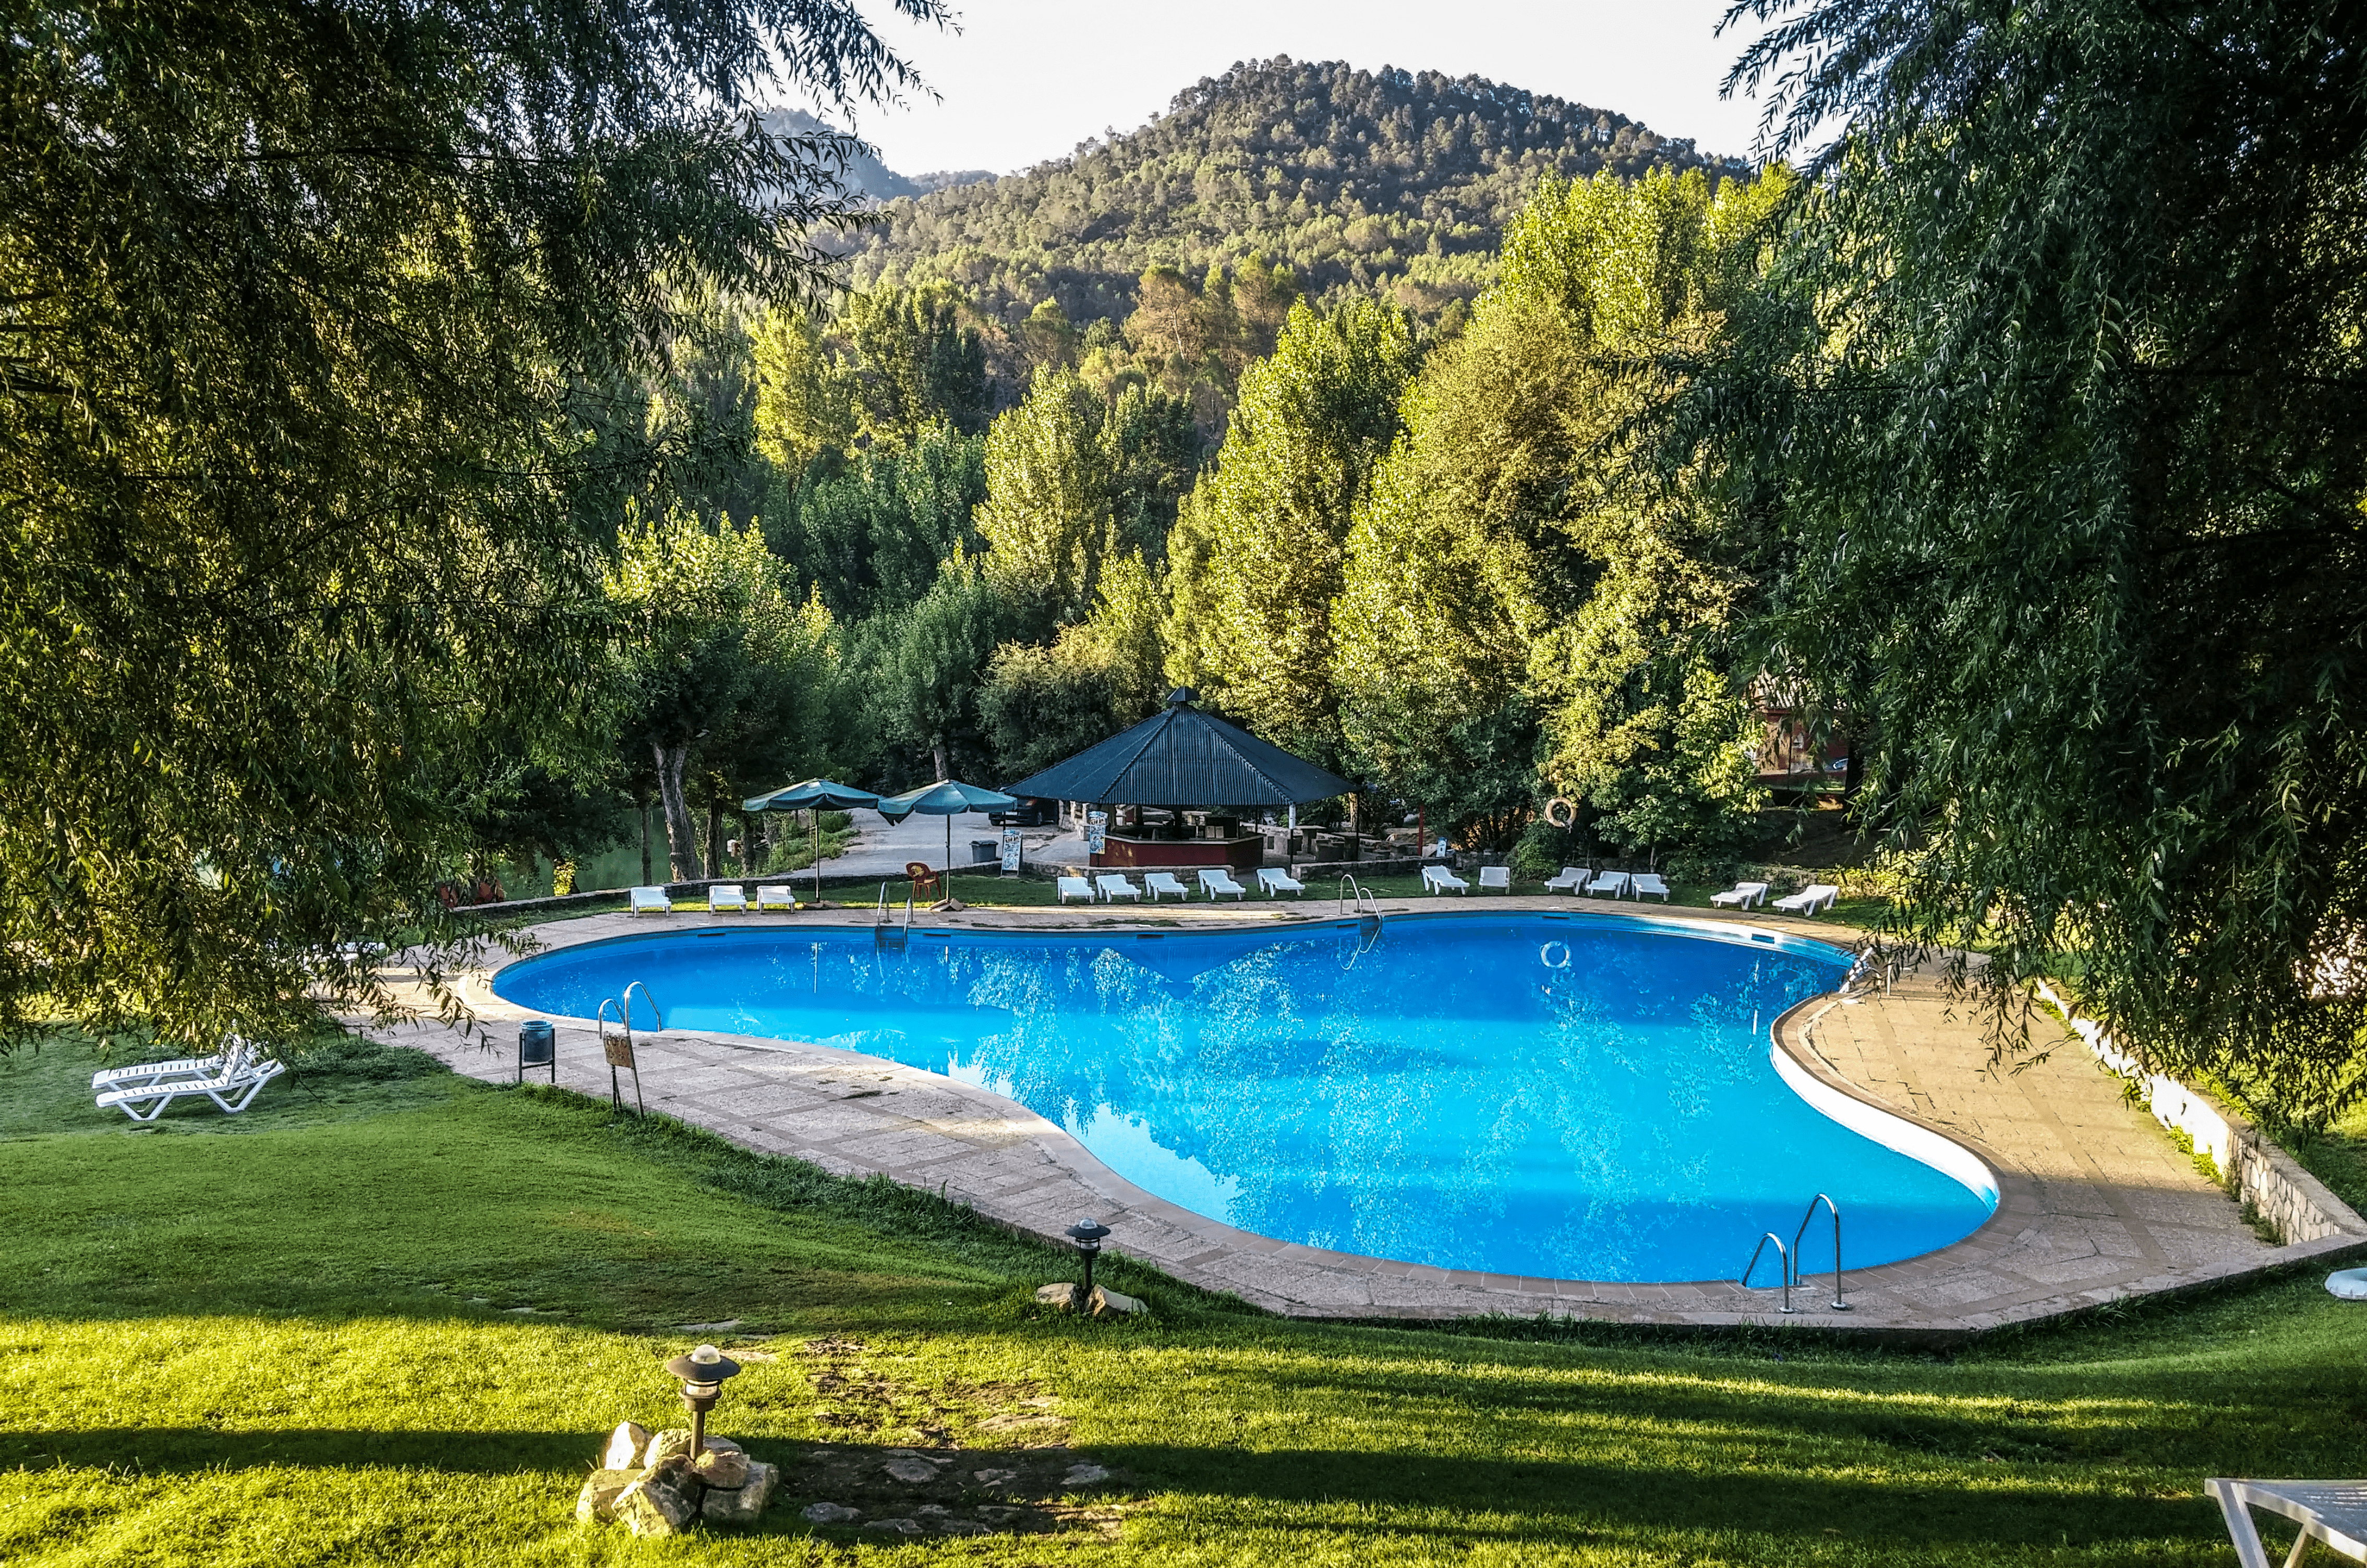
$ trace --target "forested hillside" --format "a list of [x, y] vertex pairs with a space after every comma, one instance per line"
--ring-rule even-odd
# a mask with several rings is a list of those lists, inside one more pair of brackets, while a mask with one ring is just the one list
[[879, 224], [852, 243], [854, 284], [954, 282], [1013, 335], [1048, 297], [1075, 325], [1123, 321], [1136, 309], [1140, 275], [1157, 264], [1197, 279], [1214, 265], [1234, 272], [1250, 257], [1288, 267], [1308, 298], [1376, 293], [1431, 321], [1474, 295], [1490, 276], [1502, 229], [1547, 173], [1568, 180], [1608, 168], [1631, 176], [1657, 165], [1742, 175], [1743, 162], [1701, 155], [1688, 140], [1666, 140], [1625, 117], [1483, 80], [1275, 59], [1243, 64], [1179, 93], [1167, 113], [1134, 132], [1081, 143], [1075, 153], [1018, 175], [886, 203]]

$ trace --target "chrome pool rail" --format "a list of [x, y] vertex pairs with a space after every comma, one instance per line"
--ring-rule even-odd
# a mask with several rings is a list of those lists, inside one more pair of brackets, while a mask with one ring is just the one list
[[1777, 1233], [1764, 1232], [1738, 1280], [1738, 1286], [1750, 1290], [1749, 1279], [1766, 1246], [1771, 1243], [1777, 1248], [1783, 1294], [1782, 1313], [1792, 1314], [1797, 1311], [1791, 1303], [1790, 1296], [1793, 1278], [1790, 1254]]
[[[606, 1062], [611, 1069], [612, 1105], [619, 1111], [623, 1110], [617, 1070], [621, 1067], [632, 1073], [636, 1090], [636, 1114], [645, 1114], [645, 1105], [640, 1085], [629, 1017], [629, 996], [638, 987], [662, 1022], [663, 1016], [649, 990], [637, 980], [626, 986], [623, 998], [603, 998], [595, 1015], [595, 1028]], [[610, 1034], [608, 1011], [612, 1007], [617, 1010], [616, 1021], [619, 1033]]]
[[[1353, 873], [1342, 873], [1336, 899], [1338, 913], [1348, 914], [1352, 906], [1360, 919], [1368, 915], [1377, 925], [1382, 921], [1383, 915], [1377, 893], [1358, 882]], [[1370, 903], [1369, 913], [1365, 906], [1368, 899]]]
[[1793, 1240], [1791, 1256], [1794, 1265], [1795, 1282], [1798, 1278], [1797, 1267], [1801, 1243], [1820, 1202], [1830, 1214], [1832, 1220], [1834, 1254], [1833, 1291], [1829, 1311], [1843, 1312], [1852, 1310], [1842, 1295], [1841, 1220], [1837, 1206], [1828, 1194], [1819, 1192], [1810, 1201]]

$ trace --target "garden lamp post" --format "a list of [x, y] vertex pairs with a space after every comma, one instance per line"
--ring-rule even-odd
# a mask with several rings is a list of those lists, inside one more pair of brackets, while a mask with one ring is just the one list
[[701, 1345], [686, 1355], [674, 1357], [665, 1364], [667, 1371], [683, 1381], [681, 1395], [694, 1420], [691, 1459], [696, 1463], [703, 1449], [705, 1418], [719, 1400], [721, 1382], [742, 1370], [739, 1364], [725, 1357], [712, 1345]]
[[1093, 1279], [1094, 1266], [1102, 1241], [1112, 1233], [1110, 1229], [1101, 1224], [1097, 1219], [1087, 1217], [1067, 1229], [1066, 1233], [1074, 1242], [1083, 1260], [1083, 1280], [1082, 1294], [1090, 1299], [1093, 1287]]

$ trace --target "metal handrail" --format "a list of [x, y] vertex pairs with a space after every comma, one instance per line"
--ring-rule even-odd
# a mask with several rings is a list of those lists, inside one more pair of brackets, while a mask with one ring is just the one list
[[879, 892], [876, 906], [877, 924], [883, 926], [889, 922], [889, 907], [888, 901], [888, 881], [883, 881], [880, 885]]
[[1384, 915], [1376, 892], [1358, 884], [1358, 912], [1361, 917], [1365, 900], [1370, 899], [1372, 904], [1371, 916], [1377, 926], [1383, 921]]
[[1834, 1252], [1833, 1293], [1829, 1310], [1844, 1312], [1852, 1309], [1842, 1297], [1841, 1221], [1837, 1207], [1828, 1194], [1819, 1192], [1810, 1202], [1794, 1238], [1792, 1252], [1795, 1279], [1800, 1244], [1819, 1203], [1826, 1207], [1832, 1218]]
[[655, 1022], [654, 1028], [662, 1031], [663, 1028], [663, 1011], [645, 984], [635, 979], [625, 987], [620, 1006], [626, 1017], [627, 1027], [629, 1032], [629, 1004], [632, 994], [638, 990], [650, 1006]]
[[1796, 1312], [1790, 1301], [1793, 1275], [1790, 1255], [1780, 1236], [1771, 1231], [1763, 1233], [1738, 1282], [1741, 1288], [1749, 1289], [1749, 1278], [1768, 1244], [1772, 1243], [1778, 1250], [1782, 1277], [1783, 1298], [1782, 1312], [1786, 1314]]
[[1346, 913], [1353, 896], [1361, 892], [1353, 873], [1342, 873], [1335, 899], [1335, 913]]
[[[624, 1047], [625, 1063], [633, 1074], [636, 1088], [636, 1113], [645, 1115], [645, 1103], [639, 1080], [637, 1057], [632, 1041], [632, 1027], [629, 1020], [629, 1000], [606, 998], [602, 1000], [595, 1014], [595, 1030], [611, 1073], [612, 1105], [622, 1111], [620, 1085], [617, 1076], [617, 1062], [609, 1048], [611, 1038], [607, 1031], [608, 1008], [616, 1007]], [[650, 998], [652, 1010], [656, 1012], [656, 1004], [645, 987], [641, 987], [643, 995]], [[626, 998], [640, 982], [633, 982], [626, 989]]]

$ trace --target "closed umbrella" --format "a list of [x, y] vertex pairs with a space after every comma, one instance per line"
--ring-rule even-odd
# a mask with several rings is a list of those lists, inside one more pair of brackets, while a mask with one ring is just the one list
[[876, 808], [881, 803], [877, 794], [823, 779], [810, 779], [743, 801], [743, 811], [754, 812], [775, 810], [806, 810], [814, 813], [812, 824], [814, 855], [813, 865], [816, 902], [821, 903], [821, 877], [820, 867], [818, 814], [820, 810], [850, 811], [858, 807]]
[[982, 812], [1010, 810], [1019, 803], [1014, 796], [958, 781], [940, 780], [935, 783], [879, 801], [875, 808], [891, 824], [900, 823], [913, 813], [940, 815], [946, 818], [946, 893], [950, 898], [951, 841], [951, 816], [973, 811]]

